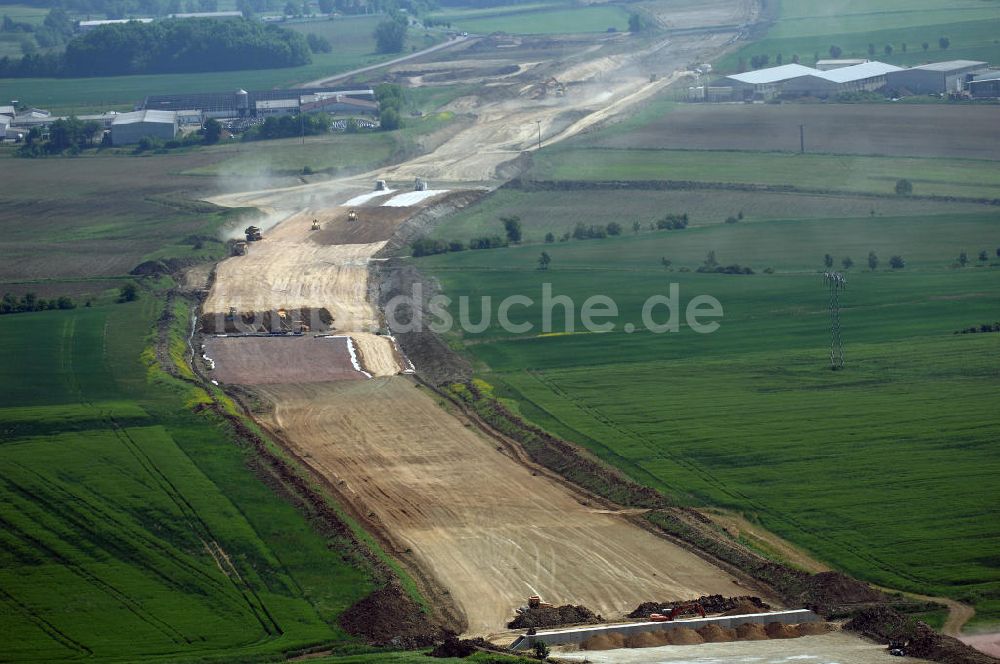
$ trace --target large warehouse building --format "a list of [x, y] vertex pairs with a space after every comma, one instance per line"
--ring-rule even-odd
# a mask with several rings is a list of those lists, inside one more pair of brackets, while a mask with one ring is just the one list
[[689, 99], [715, 101], [758, 101], [772, 99], [780, 96], [825, 98], [845, 93], [878, 91], [884, 88], [901, 94], [968, 93], [974, 96], [991, 96], [995, 86], [984, 82], [972, 85], [977, 78], [981, 81], [997, 78], [997, 72], [989, 69], [987, 62], [959, 60], [921, 65], [908, 69], [876, 61], [827, 60], [818, 62], [823, 68], [811, 68], [796, 63], [726, 76], [715, 81], [708, 88], [690, 88]]
[[887, 74], [901, 69], [893, 65], [872, 61], [820, 70], [797, 64], [786, 65], [728, 76], [713, 83], [713, 88], [732, 88], [731, 100], [765, 100], [780, 96], [810, 96], [822, 98], [848, 92], [872, 91], [885, 87]]
[[201, 93], [181, 95], [148, 95], [138, 108], [142, 110], [158, 110], [177, 111], [193, 109], [200, 110], [206, 118], [245, 118], [298, 112], [301, 106], [323, 99], [336, 98], [343, 102], [341, 108], [346, 112], [350, 109], [355, 109], [355, 113], [377, 113], [374, 90], [370, 89], [301, 88], [292, 90], [238, 91], [221, 93]]
[[815, 74], [806, 74], [787, 81], [782, 85], [782, 94], [789, 96], [808, 96], [822, 98], [843, 93], [873, 91], [886, 86], [886, 75], [902, 68], [892, 65], [873, 61], [819, 72]]
[[136, 112], [117, 114], [111, 124], [111, 140], [113, 145], [118, 146], [138, 143], [143, 137], [151, 137], [163, 140], [170, 140], [176, 137], [178, 128], [177, 112], [171, 111], [161, 111], [145, 110]]
[[987, 78], [978, 78], [968, 83], [968, 89], [971, 97], [976, 98], [1000, 98], [1000, 75], [994, 75]]
[[967, 82], [973, 79], [976, 73], [985, 71], [989, 68], [986, 62], [965, 60], [954, 60], [916, 66], [887, 74], [887, 86], [902, 93], [921, 94], [961, 93], [965, 89]]

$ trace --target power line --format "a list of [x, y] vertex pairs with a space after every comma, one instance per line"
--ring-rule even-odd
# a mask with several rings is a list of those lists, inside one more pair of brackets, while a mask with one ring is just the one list
[[841, 335], [840, 308], [840, 292], [846, 289], [846, 276], [838, 272], [825, 272], [824, 278], [829, 290], [829, 307], [831, 315], [831, 341], [830, 358], [831, 370], [843, 369], [845, 365], [845, 357], [843, 343]]

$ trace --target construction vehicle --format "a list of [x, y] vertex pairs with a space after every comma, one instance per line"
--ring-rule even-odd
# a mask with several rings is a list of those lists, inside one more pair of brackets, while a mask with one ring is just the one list
[[317, 219], [313, 219], [312, 221], [311, 228], [312, 231], [320, 230], [320, 225], [318, 220]]
[[702, 618], [706, 617], [706, 612], [700, 603], [690, 603], [677, 605], [671, 608], [666, 614], [656, 613], [650, 614], [649, 619], [652, 622], [666, 622], [675, 620], [679, 616], [686, 613], [697, 612]]
[[554, 92], [557, 97], [561, 97], [565, 95], [565, 85], [553, 77], [546, 81], [545, 85], [547, 87], [551, 86], [554, 90]]
[[375, 186], [374, 191], [385, 191], [388, 189], [386, 181], [387, 180], [379, 179], [375, 181]]
[[249, 243], [250, 242], [258, 241], [262, 240], [261, 228], [254, 226], [248, 226], [245, 230], [246, 241]]
[[233, 243], [232, 248], [232, 256], [239, 256], [246, 255], [247, 251], [247, 242], [243, 240], [238, 240]]
[[426, 191], [428, 188], [426, 181], [419, 177], [415, 179], [414, 187], [414, 191]]
[[350, 222], [357, 222], [358, 220], [358, 216], [357, 212], [353, 209], [352, 209], [348, 211], [347, 220]]

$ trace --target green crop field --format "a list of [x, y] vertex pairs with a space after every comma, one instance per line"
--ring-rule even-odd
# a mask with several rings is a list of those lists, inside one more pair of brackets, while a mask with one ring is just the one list
[[[767, 54], [773, 63], [780, 52], [787, 63], [798, 54], [803, 64], [812, 65], [816, 54], [821, 58], [829, 57], [830, 45], [838, 45], [843, 51], [843, 57], [868, 57], [868, 44], [874, 44], [876, 59], [900, 65], [910, 65], [939, 60], [968, 59], [996, 62], [1000, 59], [1000, 44], [996, 37], [1000, 30], [1000, 3], [995, 0], [921, 0], [917, 3], [898, 0], [879, 0], [875, 2], [862, 2], [858, 0], [837, 0], [830, 2], [780, 2], [778, 19], [763, 39], [723, 58], [719, 64], [725, 70], [734, 69], [740, 57]], [[950, 45], [947, 50], [939, 49], [939, 37], [949, 37]], [[894, 48], [890, 56], [883, 51], [887, 43]], [[922, 48], [923, 42], [930, 44], [927, 53]]]
[[[468, 241], [473, 238], [504, 233], [500, 216], [518, 216], [522, 222], [525, 242], [540, 243], [550, 231], [557, 239], [567, 232], [571, 232], [577, 223], [605, 225], [612, 221], [620, 222], [626, 235], [633, 235], [633, 222], [640, 222], [642, 232], [646, 232], [650, 224], [667, 213], [689, 214], [691, 227], [718, 225], [729, 217], [743, 213], [747, 221], [781, 220], [866, 218], [945, 215], [982, 212], [984, 205], [969, 203], [948, 203], [897, 197], [877, 199], [846, 195], [818, 195], [729, 191], [723, 195], [711, 190], [654, 191], [601, 189], [568, 191], [527, 191], [504, 189], [494, 193], [478, 204], [459, 212], [430, 232], [435, 239]], [[686, 246], [690, 234], [671, 235], [672, 246]], [[698, 248], [687, 256], [689, 261], [700, 261], [705, 253]], [[856, 225], [859, 230], [876, 225], [873, 221]]]
[[515, 34], [550, 34], [604, 32], [611, 28], [620, 31], [628, 30], [628, 13], [619, 7], [598, 5], [573, 8], [558, 4], [539, 4], [504, 7], [488, 10], [474, 10], [444, 11], [431, 15], [435, 18], [451, 22], [453, 28], [480, 34], [503, 32]]
[[[604, 240], [588, 240], [487, 251], [469, 251], [419, 259], [417, 266], [440, 279], [458, 321], [460, 296], [470, 296], [469, 321], [482, 320], [481, 297], [492, 297], [493, 319], [483, 332], [459, 336], [484, 378], [516, 402], [520, 412], [553, 432], [584, 445], [638, 479], [688, 503], [721, 505], [740, 511], [830, 563], [866, 579], [897, 588], [958, 597], [977, 604], [982, 623], [1000, 620], [995, 601], [1000, 595], [1000, 568], [994, 558], [1000, 489], [990, 478], [1000, 471], [993, 444], [1000, 432], [1000, 418], [992, 404], [1000, 379], [1000, 341], [996, 334], [954, 335], [955, 330], [998, 320], [1000, 222], [991, 214], [943, 216], [722, 223]], [[842, 314], [848, 366], [842, 373], [828, 371], [829, 315], [821, 272], [823, 253], [854, 258]], [[641, 326], [642, 305], [650, 295], [669, 293], [669, 283], [679, 284], [680, 332], [654, 335]], [[683, 323], [686, 303], [701, 293], [716, 297], [725, 310], [719, 330], [699, 335]], [[578, 318], [583, 301], [595, 294], [609, 295], [620, 310], [612, 332], [588, 334]], [[541, 283], [576, 303], [574, 333], [563, 334], [563, 310], [557, 306], [552, 329], [542, 328]], [[731, 276], [664, 270], [659, 258], [671, 258], [674, 268], [696, 267], [712, 249], [721, 263], [751, 265], [758, 275]], [[495, 318], [499, 301], [514, 293], [534, 298], [534, 306], [512, 308], [511, 322], [534, 324], [523, 336], [503, 331]], [[989, 249], [993, 266], [952, 268], [956, 255], [965, 248], [974, 258], [979, 247]], [[861, 267], [871, 249], [882, 258], [881, 268], [873, 273]], [[904, 270], [885, 270], [887, 256], [898, 253], [908, 261]], [[534, 268], [542, 248], [553, 257], [547, 273]], [[626, 333], [624, 323], [636, 324], [639, 332]]]
[[790, 185], [801, 188], [891, 194], [899, 178], [910, 179], [915, 194], [1000, 199], [1000, 171], [979, 160], [819, 155], [811, 154], [709, 151], [653, 150], [627, 150], [565, 147], [537, 155], [529, 175], [537, 179], [576, 180], [672, 180], [777, 185]]
[[372, 588], [364, 572], [316, 532], [294, 508], [275, 497], [245, 466], [244, 454], [209, 415], [195, 415], [189, 408], [200, 398], [194, 390], [148, 371], [139, 358], [162, 302], [149, 295], [138, 302], [67, 311], [9, 315], [0, 318], [0, 342], [6, 353], [0, 372], [0, 427], [3, 431], [0, 518], [3, 522], [0, 573], [0, 631], [4, 656], [19, 661], [50, 661], [89, 656], [124, 662], [154, 656], [189, 660], [223, 652], [233, 659], [325, 642], [351, 642], [336, 625], [336, 616]]
[[[451, 241], [504, 233], [500, 216], [520, 216], [526, 244], [506, 249], [455, 252], [416, 260], [417, 267], [440, 280], [453, 320], [482, 324], [481, 332], [453, 332], [451, 343], [464, 348], [478, 371], [519, 413], [562, 437], [578, 442], [635, 478], [688, 504], [722, 506], [742, 513], [840, 569], [889, 587], [959, 598], [976, 605], [978, 626], [1000, 623], [1000, 567], [995, 559], [998, 489], [989, 478], [1000, 471], [1000, 459], [993, 448], [1000, 426], [991, 397], [1000, 385], [998, 334], [953, 334], [958, 330], [1000, 321], [1000, 217], [993, 206], [895, 196], [895, 179], [910, 178], [916, 193], [995, 199], [1000, 191], [993, 160], [852, 156], [726, 150], [726, 134], [706, 138], [715, 150], [628, 149], [672, 122], [672, 105], [660, 99], [629, 121], [536, 152], [523, 189], [503, 189], [436, 225], [432, 237]], [[848, 368], [830, 372], [828, 294], [821, 275], [828, 252], [838, 270], [844, 257], [853, 259], [842, 313]], [[683, 190], [591, 188], [587, 180], [761, 184], [827, 191], [819, 193], [733, 191], [699, 186]], [[679, 332], [654, 335], [643, 324], [642, 307], [652, 295], [669, 295], [671, 283], [678, 285]], [[716, 332], [698, 335], [685, 321], [685, 306], [699, 294], [719, 300], [725, 313]], [[606, 295], [619, 307], [610, 332], [585, 329], [581, 307], [593, 295]], [[547, 232], [559, 238], [578, 223], [604, 225], [614, 220], [624, 227], [620, 238], [542, 242]], [[555, 306], [552, 326], [543, 326], [542, 283], [574, 302], [573, 330], [565, 329], [563, 308]], [[510, 308], [510, 322], [533, 325], [521, 335], [504, 330], [497, 319], [500, 302], [514, 294], [527, 295], [534, 304]], [[721, 265], [749, 265], [757, 274], [746, 276], [696, 273], [710, 251]], [[689, 229], [652, 231], [648, 224], [669, 213], [690, 215]], [[531, 189], [532, 180], [561, 180], [555, 189]], [[543, 249], [552, 257], [548, 271], [536, 269]], [[889, 270], [892, 255], [903, 256], [905, 269]], [[870, 250], [881, 262], [874, 272], [865, 267]], [[864, 131], [845, 135], [863, 148]], [[483, 323], [483, 297], [488, 297], [491, 318]], [[662, 323], [669, 313], [662, 305], [652, 317]], [[967, 268], [957, 266], [962, 251], [971, 259]], [[907, 147], [903, 136], [892, 149]], [[742, 221], [723, 223], [742, 212]]]
[[415, 154], [420, 150], [414, 143], [414, 139], [442, 128], [455, 118], [451, 113], [441, 113], [405, 118], [403, 127], [400, 131], [333, 134], [308, 137], [304, 143], [298, 138], [226, 145], [208, 149], [205, 152], [221, 159], [183, 171], [188, 175], [207, 175], [245, 178], [300, 174], [306, 166], [315, 173], [346, 174], [364, 172], [387, 164], [406, 153]]
[[[352, 17], [328, 21], [290, 23], [289, 27], [305, 34], [313, 32], [327, 37], [335, 47], [331, 54], [313, 54], [313, 63], [301, 67], [260, 70], [86, 78], [57, 79], [45, 78], [0, 79], [0, 99], [17, 99], [22, 103], [50, 110], [60, 114], [82, 113], [103, 110], [129, 110], [146, 96], [152, 94], [191, 93], [241, 89], [256, 90], [293, 86], [378, 62], [394, 56], [376, 54], [373, 33], [378, 17]], [[435, 38], [425, 39], [423, 33], [413, 30], [406, 46], [420, 48], [433, 43]]]

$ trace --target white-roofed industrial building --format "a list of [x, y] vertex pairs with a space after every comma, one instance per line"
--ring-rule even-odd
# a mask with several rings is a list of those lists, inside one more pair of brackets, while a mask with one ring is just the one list
[[711, 87], [732, 87], [734, 100], [762, 99], [772, 98], [781, 94], [782, 84], [786, 81], [800, 76], [820, 73], [818, 70], [798, 64], [789, 64], [776, 67], [758, 70], [727, 76], [713, 83]]
[[973, 98], [1000, 98], [1000, 73], [994, 71], [991, 76], [985, 77], [978, 77], [967, 84], [969, 95]]
[[960, 93], [965, 89], [967, 82], [973, 79], [975, 74], [989, 69], [987, 63], [979, 61], [963, 60], [948, 61], [921, 65], [887, 74], [887, 87], [900, 93], [931, 94]]
[[116, 146], [138, 143], [142, 138], [149, 137], [165, 140], [170, 140], [176, 137], [178, 129], [178, 122], [177, 113], [173, 111], [144, 110], [135, 112], [118, 114], [114, 119], [111, 125], [111, 136], [112, 144]]
[[887, 74], [902, 69], [894, 65], [873, 61], [845, 67], [803, 75], [784, 82], [781, 87], [781, 94], [787, 96], [806, 96], [822, 98], [845, 93], [875, 91], [885, 87]]
[[821, 59], [816, 62], [815, 68], [821, 71], [826, 71], [863, 64], [870, 61], [867, 59]]
[[886, 77], [888, 73], [901, 70], [896, 66], [874, 61], [864, 61], [857, 64], [829, 69], [825, 71], [797, 64], [786, 65], [728, 76], [712, 84], [717, 87], [732, 87], [734, 100], [764, 100], [780, 96], [810, 96], [823, 98], [843, 93], [878, 90], [886, 85]]

